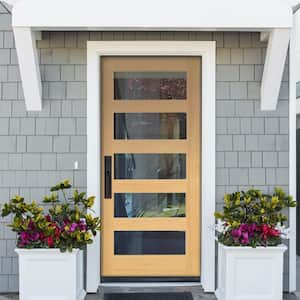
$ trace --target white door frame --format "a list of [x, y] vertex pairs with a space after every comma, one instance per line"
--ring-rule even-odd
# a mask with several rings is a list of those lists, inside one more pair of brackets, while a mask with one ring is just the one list
[[[206, 292], [213, 292], [215, 289], [215, 234], [212, 228], [215, 221], [214, 215], [215, 207], [215, 139], [216, 133], [215, 128], [216, 116], [215, 105], [216, 107], [215, 91], [216, 45], [215, 41], [204, 42], [200, 41], [87, 41], [87, 194], [96, 196], [96, 200], [92, 213], [96, 216], [100, 216], [100, 201], [101, 139], [100, 135], [101, 131], [100, 90], [100, 70], [101, 56], [202, 56], [202, 141], [200, 158], [202, 167], [201, 174], [201, 251], [201, 284]], [[100, 273], [100, 234], [95, 239], [93, 244], [89, 245], [87, 249], [87, 291], [92, 293], [96, 292], [101, 282]]]

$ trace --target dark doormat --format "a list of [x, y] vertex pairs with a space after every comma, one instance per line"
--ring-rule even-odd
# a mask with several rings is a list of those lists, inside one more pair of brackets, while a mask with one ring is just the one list
[[118, 293], [110, 294], [105, 294], [104, 296], [104, 300], [193, 300], [192, 294], [190, 293], [177, 293], [173, 292], [175, 293], [128, 293], [124, 294], [122, 293], [116, 294]]

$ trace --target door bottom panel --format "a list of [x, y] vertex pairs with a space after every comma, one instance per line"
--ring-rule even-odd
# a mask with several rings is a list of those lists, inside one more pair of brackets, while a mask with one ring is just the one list
[[101, 282], [104, 283], [130, 283], [134, 282], [136, 283], [141, 282], [141, 283], [162, 282], [200, 282], [200, 277], [110, 277], [104, 276], [106, 277], [101, 277]]

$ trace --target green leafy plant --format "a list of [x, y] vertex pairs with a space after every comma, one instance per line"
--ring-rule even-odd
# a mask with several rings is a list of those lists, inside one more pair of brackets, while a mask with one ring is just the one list
[[227, 246], [274, 246], [278, 245], [282, 242], [282, 238], [285, 233], [283, 225], [288, 220], [287, 216], [283, 213], [284, 208], [295, 207], [296, 203], [291, 196], [287, 196], [283, 190], [276, 187], [272, 195], [262, 193], [261, 190], [251, 189], [246, 192], [242, 191], [224, 195], [224, 204], [222, 212], [215, 212], [215, 218], [222, 222], [217, 225], [218, 237], [218, 241]]
[[[65, 192], [72, 187], [69, 180], [65, 180], [52, 187], [50, 195], [44, 197], [43, 203], [49, 206], [48, 210], [44, 213], [44, 208], [40, 206], [34, 201], [30, 203], [26, 203], [23, 197], [16, 196], [7, 203], [5, 203], [1, 213], [2, 217], [12, 215], [12, 222], [8, 225], [13, 231], [17, 233], [17, 247], [22, 248], [58, 248], [63, 252], [67, 250], [70, 251], [74, 248], [84, 249], [86, 245], [93, 242], [93, 238], [100, 229], [100, 217], [95, 217], [90, 213], [96, 197], [86, 197], [85, 193], [75, 190], [70, 198]], [[61, 193], [63, 200], [60, 199], [59, 193]]]

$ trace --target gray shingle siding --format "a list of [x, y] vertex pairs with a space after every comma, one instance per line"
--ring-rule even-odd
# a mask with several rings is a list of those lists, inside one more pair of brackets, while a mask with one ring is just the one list
[[[70, 178], [77, 188], [86, 189], [86, 40], [217, 40], [217, 76], [216, 91], [217, 99], [216, 110], [217, 118], [216, 155], [217, 161], [216, 180], [216, 205], [220, 207], [224, 193], [255, 186], [270, 193], [277, 184], [288, 190], [288, 71], [283, 78], [278, 109], [272, 112], [260, 112], [260, 85], [266, 44], [259, 43], [259, 33], [187, 32], [46, 32], [38, 43], [43, 89], [43, 110], [39, 112], [26, 112], [12, 34], [10, 27], [10, 16], [0, 11], [0, 175], [0, 205], [14, 194], [20, 193], [29, 198], [40, 198], [50, 185], [63, 178]], [[0, 229], [0, 292], [18, 290], [17, 259], [14, 250], [15, 242], [13, 233], [1, 224]], [[74, 160], [79, 161], [79, 170], [73, 170]]]

